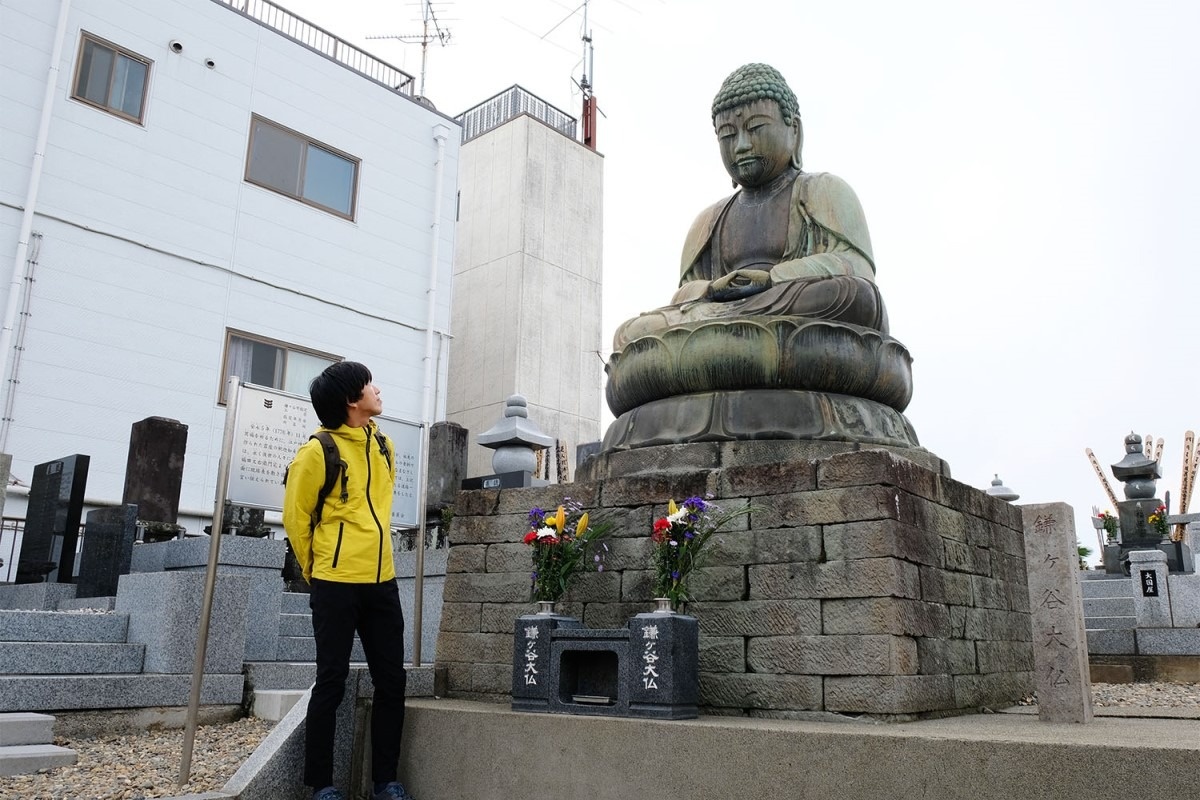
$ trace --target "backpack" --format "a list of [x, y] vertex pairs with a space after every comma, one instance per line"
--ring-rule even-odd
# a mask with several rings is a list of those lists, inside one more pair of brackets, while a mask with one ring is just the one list
[[[326, 470], [325, 480], [318, 492], [315, 508], [310, 515], [310, 533], [315, 531], [321, 520], [325, 500], [341, 476], [341, 492], [339, 498], [342, 503], [348, 499], [347, 482], [347, 463], [342, 459], [332, 436], [328, 431], [319, 430], [308, 438], [318, 440], [322, 446]], [[377, 427], [375, 434], [378, 445], [391, 471], [392, 459], [384, 434]], [[287, 471], [282, 482], [286, 485]]]

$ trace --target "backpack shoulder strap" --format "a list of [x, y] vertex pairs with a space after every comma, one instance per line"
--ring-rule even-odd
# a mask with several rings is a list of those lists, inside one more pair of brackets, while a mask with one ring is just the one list
[[390, 471], [392, 467], [392, 455], [389, 449], [386, 436], [380, 429], [376, 428], [375, 432], [375, 436], [379, 448], [387, 463]]
[[326, 471], [325, 480], [318, 493], [316, 505], [311, 517], [310, 530], [314, 530], [319, 525], [323, 511], [323, 507], [325, 500], [336, 484], [340, 473], [341, 481], [340, 501], [345, 502], [348, 498], [347, 479], [347, 464], [341, 457], [332, 435], [328, 432], [322, 430], [312, 434], [309, 438], [318, 440], [322, 446]]

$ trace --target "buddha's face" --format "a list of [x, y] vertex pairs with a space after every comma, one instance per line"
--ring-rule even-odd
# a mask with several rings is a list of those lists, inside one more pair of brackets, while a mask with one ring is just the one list
[[784, 123], [778, 102], [767, 99], [754, 101], [719, 113], [715, 118], [714, 123], [725, 168], [736, 183], [744, 187], [751, 188], [765, 185], [789, 168], [799, 140], [799, 118], [794, 116], [790, 124]]

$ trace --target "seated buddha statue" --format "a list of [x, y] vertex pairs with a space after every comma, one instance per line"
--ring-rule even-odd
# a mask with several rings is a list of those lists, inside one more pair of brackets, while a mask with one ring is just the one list
[[[712, 103], [712, 119], [722, 160], [738, 191], [700, 212], [685, 239], [678, 287], [670, 304], [644, 313], [617, 327], [606, 395], [618, 422], [608, 433], [605, 446], [634, 446], [712, 438], [842, 438], [915, 446], [915, 435], [900, 413], [911, 399], [911, 361], [905, 348], [889, 336], [885, 306], [875, 281], [875, 265], [865, 217], [853, 189], [835, 175], [802, 171], [803, 133], [796, 96], [778, 71], [766, 64], [746, 64], [727, 77]], [[693, 418], [708, 401], [707, 423]], [[813, 413], [829, 423], [817, 433]], [[863, 416], [869, 418], [865, 432], [857, 430]], [[636, 426], [630, 414], [636, 410], [642, 415]], [[839, 398], [857, 398], [868, 403], [849, 403]]]

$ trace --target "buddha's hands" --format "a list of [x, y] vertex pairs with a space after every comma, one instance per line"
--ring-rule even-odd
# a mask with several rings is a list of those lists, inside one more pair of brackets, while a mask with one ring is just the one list
[[770, 273], [764, 270], [748, 269], [740, 269], [732, 272], [712, 282], [709, 289], [709, 296], [712, 300], [721, 302], [739, 299], [762, 292], [772, 285], [772, 281]]

